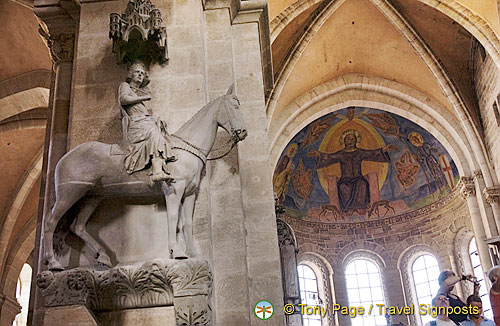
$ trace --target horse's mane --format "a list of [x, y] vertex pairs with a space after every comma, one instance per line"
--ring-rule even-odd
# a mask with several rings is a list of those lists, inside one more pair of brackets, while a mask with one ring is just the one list
[[199, 117], [201, 115], [212, 108], [213, 107], [218, 103], [224, 99], [226, 95], [222, 95], [212, 100], [207, 104], [200, 109], [186, 122], [176, 131], [173, 134], [178, 136], [184, 132], [185, 130], [190, 128], [194, 121], [196, 121]]

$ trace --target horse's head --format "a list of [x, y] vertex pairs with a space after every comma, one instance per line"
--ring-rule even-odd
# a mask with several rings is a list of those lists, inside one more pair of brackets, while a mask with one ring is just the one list
[[246, 138], [247, 132], [245, 122], [239, 109], [240, 103], [235, 93], [234, 84], [228, 89], [226, 94], [222, 96], [221, 105], [216, 118], [218, 125], [225, 129], [232, 137], [235, 143]]

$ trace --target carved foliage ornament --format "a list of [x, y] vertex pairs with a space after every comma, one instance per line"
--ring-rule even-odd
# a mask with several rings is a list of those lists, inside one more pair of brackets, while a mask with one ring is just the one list
[[39, 26], [39, 31], [40, 35], [44, 38], [50, 50], [51, 57], [54, 62], [70, 62], [73, 60], [74, 52], [75, 34], [66, 34], [62, 33], [55, 36], [50, 36], [40, 24]]
[[490, 204], [497, 203], [497, 205], [500, 201], [500, 192], [499, 187], [486, 187], [485, 189], [484, 187], [483, 193], [485, 197], [485, 201]]
[[118, 64], [126, 63], [130, 65], [137, 60], [144, 62], [149, 66], [154, 63], [158, 63], [162, 64], [168, 62], [167, 39], [166, 29], [162, 24], [163, 22], [160, 10], [155, 7], [150, 0], [130, 0], [125, 10], [122, 14], [114, 13], [110, 14], [110, 27], [109, 36], [113, 41], [113, 53], [117, 54], [117, 60]]
[[470, 196], [475, 196], [476, 194], [475, 189], [474, 178], [472, 177], [464, 177], [464, 176], [460, 178], [459, 185], [460, 193], [463, 198], [466, 199]]
[[126, 266], [116, 267], [106, 271], [98, 271], [81, 268], [55, 273], [48, 271], [42, 272], [37, 277], [37, 284], [43, 294], [45, 306], [59, 306], [76, 304], [85, 305], [95, 312], [104, 311], [146, 307], [167, 306], [173, 306], [177, 298], [200, 297], [207, 298], [211, 291], [212, 277], [208, 265], [205, 261], [191, 259], [186, 261], [170, 260], [162, 262], [146, 263], [141, 266]]

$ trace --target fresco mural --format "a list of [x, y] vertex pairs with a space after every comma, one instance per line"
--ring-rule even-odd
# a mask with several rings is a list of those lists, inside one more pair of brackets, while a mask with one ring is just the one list
[[428, 132], [414, 123], [400, 116], [375, 109], [359, 107], [349, 107], [324, 116], [311, 123], [297, 134], [284, 150], [275, 169], [273, 179], [274, 192], [278, 202], [285, 207], [287, 215], [304, 219], [326, 221], [361, 221], [395, 215], [428, 205], [450, 193], [457, 183], [459, 178], [458, 171], [451, 157], [440, 143]]

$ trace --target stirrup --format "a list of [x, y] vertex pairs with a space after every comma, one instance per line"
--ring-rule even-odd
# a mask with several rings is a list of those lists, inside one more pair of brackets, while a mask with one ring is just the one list
[[158, 182], [162, 181], [171, 182], [173, 181], [173, 179], [169, 174], [162, 172], [163, 173], [152, 174], [150, 178], [152, 182]]

